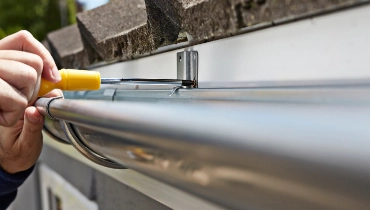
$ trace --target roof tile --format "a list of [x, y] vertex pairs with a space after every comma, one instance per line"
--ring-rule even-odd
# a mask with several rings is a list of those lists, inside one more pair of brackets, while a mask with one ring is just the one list
[[109, 61], [117, 59], [130, 57], [136, 54], [141, 54], [149, 52], [154, 49], [155, 45], [147, 23], [147, 15], [144, 0], [112, 0], [107, 4], [92, 10], [86, 11], [77, 15], [77, 21], [85, 44], [89, 43], [91, 46], [104, 60]]
[[337, 7], [348, 6], [364, 1], [362, 0], [112, 0], [107, 4], [92, 10], [86, 11], [77, 15], [78, 28], [74, 25], [49, 33], [47, 39], [50, 45], [52, 54], [60, 66], [78, 68], [103, 60], [108, 61], [123, 59], [129, 59], [136, 55], [146, 54], [159, 47], [176, 43], [185, 31], [196, 40], [201, 41], [230, 35], [241, 28], [248, 27], [259, 23], [286, 20], [293, 20], [313, 13], [332, 10]]
[[47, 35], [47, 40], [49, 44], [50, 51], [53, 57], [57, 64], [61, 68], [86, 68], [89, 64], [86, 54], [84, 50], [80, 35], [79, 30], [76, 24], [74, 24], [52, 32]]

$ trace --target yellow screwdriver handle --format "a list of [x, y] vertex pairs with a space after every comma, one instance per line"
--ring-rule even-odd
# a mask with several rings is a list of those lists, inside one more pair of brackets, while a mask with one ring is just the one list
[[99, 90], [101, 82], [100, 73], [96, 71], [79, 70], [67, 69], [61, 69], [59, 72], [61, 76], [61, 81], [57, 83], [53, 83], [42, 78], [41, 80], [40, 89], [38, 95], [40, 97], [46, 94], [52, 90], [57, 89], [73, 91], [80, 91], [95, 90]]

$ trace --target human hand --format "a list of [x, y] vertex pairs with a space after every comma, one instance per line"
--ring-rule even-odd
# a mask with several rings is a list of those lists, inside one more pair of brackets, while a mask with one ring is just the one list
[[[34, 165], [38, 158], [41, 152], [42, 146], [42, 130], [44, 123], [44, 116], [40, 114], [36, 108], [32, 106], [28, 106], [24, 112], [24, 117], [18, 120], [14, 126], [8, 127], [0, 126], [0, 167], [7, 172], [11, 174], [26, 170]], [[63, 96], [62, 90], [55, 89], [43, 97], [54, 97]]]
[[[40, 84], [41, 76], [49, 81], [56, 82], [60, 81], [60, 76], [54, 61], [50, 54], [43, 45], [39, 42], [27, 31], [21, 31], [0, 40], [0, 167], [9, 173], [16, 173], [30, 168], [36, 161], [41, 151], [42, 145], [42, 136], [41, 131], [43, 126], [44, 120], [43, 116], [32, 106], [37, 97]], [[60, 91], [54, 92], [49, 96], [56, 95], [61, 95]]]

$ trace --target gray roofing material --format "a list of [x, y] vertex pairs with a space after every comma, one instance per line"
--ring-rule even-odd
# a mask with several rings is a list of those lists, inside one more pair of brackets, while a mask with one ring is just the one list
[[81, 39], [79, 31], [76, 24], [75, 25], [71, 25], [58, 30], [52, 32], [47, 35], [47, 41], [48, 45], [45, 43], [46, 46], [50, 51], [56, 63], [59, 67], [68, 68], [86, 68], [89, 64]]
[[231, 33], [237, 31], [237, 21], [235, 13], [233, 10], [233, 0], [163, 0], [146, 0], [151, 2], [161, 9], [166, 16], [177, 25], [179, 26], [196, 40], [209, 39], [213, 37]]
[[154, 48], [154, 44], [153, 39], [148, 27], [147, 20], [147, 15], [144, 0], [113, 0], [107, 4], [92, 10], [86, 11], [77, 15], [77, 21], [84, 43], [89, 43], [94, 50], [106, 61], [109, 61], [122, 58], [128, 58], [133, 55], [140, 54], [152, 51]]
[[179, 34], [181, 29], [181, 25], [177, 22], [172, 20], [166, 13], [170, 11], [165, 11], [158, 7], [155, 1], [149, 0], [145, 0], [147, 14], [148, 16], [148, 23], [153, 39], [156, 48], [160, 46], [169, 45], [175, 43], [178, 39]]
[[[207, 41], [220, 37], [230, 36], [242, 28], [246, 28], [261, 23], [277, 23], [283, 20], [293, 20], [336, 9], [350, 6], [369, 1], [359, 0], [112, 0], [107, 4], [92, 10], [86, 11], [77, 15], [77, 22], [80, 36], [75, 26], [69, 27], [50, 33], [48, 39], [54, 58], [60, 61], [61, 67], [81, 67], [103, 60], [108, 61], [133, 58], [134, 56], [147, 54], [161, 46], [171, 45], [187, 39], [183, 38], [184, 32], [198, 42]], [[80, 46], [79, 42], [83, 43], [84, 53], [75, 49]], [[72, 42], [72, 40], [76, 42], [72, 47], [67, 47], [65, 42]], [[87, 54], [88, 61], [84, 59]]]

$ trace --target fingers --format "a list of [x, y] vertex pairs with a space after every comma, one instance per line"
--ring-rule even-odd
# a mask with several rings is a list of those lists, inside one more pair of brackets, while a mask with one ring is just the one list
[[2, 79], [0, 79], [0, 114], [0, 125], [5, 126], [7, 127], [12, 126], [21, 118], [27, 106], [28, 102], [28, 100], [26, 96], [21, 92], [17, 89], [10, 85]]
[[[20, 62], [15, 61], [11, 60], [4, 60], [0, 59], [0, 78], [6, 82], [10, 85], [16, 88], [21, 92], [27, 97], [28, 101], [31, 101], [35, 91], [35, 89], [39, 90], [39, 84], [36, 84], [39, 82], [39, 78], [36, 71], [32, 67]], [[2, 103], [5, 101], [1, 101], [0, 103]]]
[[22, 143], [29, 143], [33, 144], [35, 142], [32, 140], [27, 140], [30, 139], [38, 139], [40, 136], [44, 123], [44, 118], [35, 107], [31, 106], [32, 107], [28, 107], [25, 111], [24, 123], [22, 132], [20, 136], [21, 138]]
[[39, 113], [35, 107], [28, 107], [24, 113], [24, 120], [19, 120], [16, 125], [10, 128], [0, 127], [0, 164], [3, 169], [9, 173], [15, 173], [26, 170], [34, 165], [38, 158], [41, 152], [42, 146], [42, 129], [44, 121], [44, 117]]
[[58, 70], [53, 59], [48, 50], [27, 31], [20, 31], [16, 33], [4, 38], [5, 39], [0, 40], [0, 50], [12, 50], [23, 51], [35, 54], [41, 57], [43, 61], [43, 69], [42, 74], [43, 78], [52, 82], [58, 82], [61, 78], [59, 74]]
[[[50, 54], [43, 45], [39, 42], [27, 31], [21, 31], [0, 40], [0, 126], [0, 144], [0, 167], [10, 173], [14, 173], [28, 169], [35, 163], [41, 151], [42, 145], [42, 129], [44, 122], [44, 117], [39, 113], [35, 107], [27, 107], [30, 102], [35, 100], [39, 90], [40, 80], [41, 76], [45, 79], [51, 82], [58, 82], [61, 78], [54, 61]], [[54, 92], [55, 95], [61, 95], [61, 92]]]
[[64, 98], [63, 93], [60, 89], [55, 89], [43, 96], [44, 97], [49, 98], [54, 97], [56, 97], [63, 96]]
[[13, 50], [0, 50], [0, 59], [7, 60], [12, 60], [20, 62], [30, 66], [34, 68], [38, 75], [41, 75], [43, 67], [43, 61], [40, 56], [31, 53]]
[[22, 117], [25, 110], [26, 109], [25, 102], [29, 104], [37, 98], [40, 86], [41, 74], [43, 66], [43, 62], [40, 56], [30, 53], [20, 51], [8, 50], [0, 50], [0, 90], [1, 88], [0, 97], [0, 125], [7, 126], [12, 126]]
[[27, 108], [25, 112], [23, 128], [18, 140], [18, 144], [20, 145], [20, 149], [22, 152], [23, 159], [19, 159], [19, 166], [16, 171], [22, 171], [26, 170], [34, 165], [38, 158], [41, 152], [42, 148], [42, 131], [44, 123], [44, 118], [38, 111], [35, 107], [32, 106]]
[[[31, 53], [19, 51], [11, 50], [0, 50], [0, 60], [18, 61], [19, 62], [27, 65], [33, 68], [36, 72], [37, 77], [36, 84], [31, 90], [32, 90], [31, 95], [29, 102], [36, 98], [38, 94], [40, 86], [41, 76], [42, 71], [43, 67], [43, 62], [40, 56]], [[19, 80], [19, 82], [23, 82], [23, 85], [28, 84], [18, 78], [13, 78]]]

